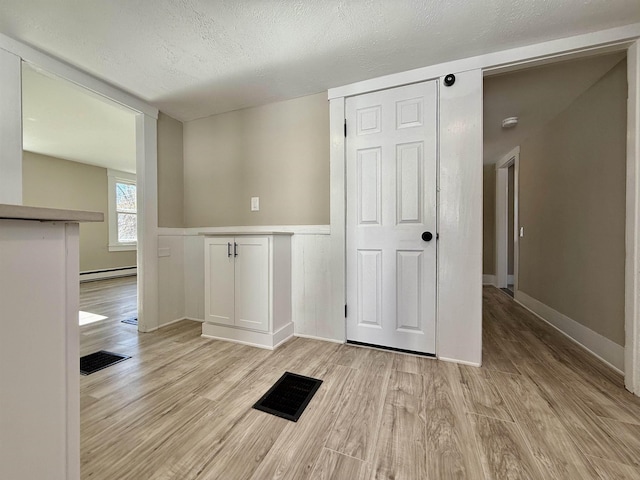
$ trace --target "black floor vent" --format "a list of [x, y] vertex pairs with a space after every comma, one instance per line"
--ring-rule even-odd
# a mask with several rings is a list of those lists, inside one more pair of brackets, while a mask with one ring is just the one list
[[303, 412], [322, 383], [322, 380], [315, 379], [288, 372], [286, 372], [253, 407], [254, 408], [292, 421], [297, 422]]
[[130, 358], [130, 356], [104, 351], [99, 351], [80, 358], [80, 373], [83, 375], [89, 375], [105, 368]]
[[133, 318], [127, 319], [121, 321], [121, 323], [123, 323], [137, 326], [138, 325], [138, 321], [137, 317]]

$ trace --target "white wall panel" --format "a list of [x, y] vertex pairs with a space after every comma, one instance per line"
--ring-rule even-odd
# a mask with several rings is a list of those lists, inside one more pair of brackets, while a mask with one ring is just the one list
[[200, 236], [184, 236], [185, 245], [184, 260], [184, 285], [185, 307], [185, 317], [198, 320], [204, 320], [204, 237]]
[[439, 358], [479, 365], [481, 361], [482, 337], [482, 191], [483, 146], [482, 125], [483, 112], [482, 97], [482, 71], [475, 70], [457, 74], [454, 86], [446, 87], [440, 81], [440, 159], [438, 295], [438, 329], [437, 352]]
[[185, 317], [185, 297], [184, 274], [184, 237], [180, 235], [172, 236], [164, 236], [160, 235], [158, 238], [158, 285], [159, 293], [158, 297], [159, 305], [159, 326], [162, 326]]

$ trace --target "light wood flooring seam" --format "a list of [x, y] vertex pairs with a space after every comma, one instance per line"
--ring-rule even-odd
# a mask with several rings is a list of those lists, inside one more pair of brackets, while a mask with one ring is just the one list
[[345, 456], [364, 463], [369, 463], [365, 461], [356, 457], [334, 450], [328, 447], [324, 446], [323, 448], [330, 451], [340, 455]]
[[[476, 368], [388, 351], [295, 338], [273, 352], [200, 337], [200, 323], [184, 320], [147, 334], [139, 334], [134, 326], [119, 323], [124, 318], [135, 316], [135, 277], [81, 284], [82, 309], [109, 318], [81, 327], [81, 349], [84, 354], [101, 349], [125, 353], [133, 358], [81, 380], [82, 479], [99, 480], [228, 480], [290, 480], [459, 479], [546, 478], [577, 479], [640, 479], [640, 400], [624, 390], [621, 376], [574, 345], [495, 288], [483, 288], [483, 368]], [[287, 370], [325, 380], [297, 424], [250, 408], [252, 404]]]

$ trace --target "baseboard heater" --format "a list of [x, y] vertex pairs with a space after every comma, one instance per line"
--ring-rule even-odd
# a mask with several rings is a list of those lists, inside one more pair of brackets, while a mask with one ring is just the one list
[[108, 269], [96, 270], [80, 272], [80, 283], [85, 282], [104, 279], [121, 277], [128, 276], [133, 276], [137, 275], [137, 266], [129, 266], [127, 267], [123, 267]]

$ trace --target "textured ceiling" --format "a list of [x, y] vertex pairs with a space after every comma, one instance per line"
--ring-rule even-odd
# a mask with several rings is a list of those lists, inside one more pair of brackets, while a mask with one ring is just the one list
[[189, 120], [221, 112], [324, 91], [329, 88], [382, 75], [465, 57], [631, 23], [640, 22], [639, 0], [258, 0], [217, 1], [213, 0], [100, 0], [0, 0], [0, 32], [56, 56], [145, 100], [178, 119]]
[[23, 69], [23, 146], [24, 150], [83, 163], [135, 173], [136, 164], [135, 147], [135, 114], [122, 106], [110, 102], [64, 80], [42, 74], [25, 65]]
[[[626, 56], [623, 52], [609, 55], [599, 56], [548, 65], [496, 76], [484, 77], [484, 118], [483, 123], [484, 145], [484, 163], [494, 163], [531, 135], [535, 133], [564, 110], [583, 93]], [[501, 122], [505, 117], [519, 116], [519, 124], [513, 129], [502, 129]]]

